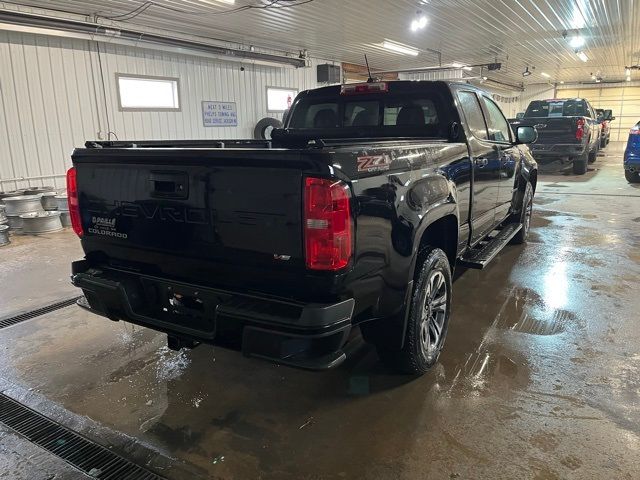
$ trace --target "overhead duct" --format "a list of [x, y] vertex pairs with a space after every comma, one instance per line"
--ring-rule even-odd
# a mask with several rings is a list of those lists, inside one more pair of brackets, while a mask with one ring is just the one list
[[145, 46], [160, 45], [185, 50], [190, 50], [227, 58], [236, 61], [249, 61], [255, 63], [273, 64], [298, 68], [306, 65], [305, 59], [223, 47], [207, 43], [153, 34], [127, 29], [116, 28], [94, 23], [33, 14], [6, 11], [0, 11], [0, 29], [11, 25], [37, 29], [46, 29], [81, 34], [89, 36], [94, 40], [109, 42], [117, 39], [133, 42], [138, 46]]

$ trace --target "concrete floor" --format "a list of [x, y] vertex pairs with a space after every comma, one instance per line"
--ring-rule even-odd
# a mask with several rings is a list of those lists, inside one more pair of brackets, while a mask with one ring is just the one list
[[[638, 279], [640, 275], [640, 188], [626, 183], [621, 166], [622, 144], [611, 144], [586, 175], [578, 178], [550, 165], [539, 182], [531, 240], [524, 247], [509, 247], [484, 271], [466, 271], [454, 282], [454, 310], [446, 346], [439, 363], [431, 372], [417, 380], [391, 374], [380, 365], [372, 349], [361, 343], [353, 348], [346, 363], [334, 371], [313, 373], [282, 367], [209, 346], [177, 353], [166, 350], [162, 334], [121, 322], [115, 324], [72, 306], [0, 331], [0, 390], [100, 441], [109, 443], [138, 461], [146, 462], [170, 478], [271, 479], [477, 479], [481, 478], [574, 479], [638, 479], [640, 470], [640, 347]], [[70, 232], [34, 238], [17, 237], [13, 245], [0, 249], [0, 316], [76, 294], [67, 282], [70, 260], [81, 257], [78, 243]], [[18, 438], [0, 431], [0, 478], [76, 478], [66, 465], [34, 447], [21, 449]]]

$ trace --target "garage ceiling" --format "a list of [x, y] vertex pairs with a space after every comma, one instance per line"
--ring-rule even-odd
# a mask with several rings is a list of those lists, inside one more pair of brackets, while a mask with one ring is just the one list
[[[291, 51], [307, 49], [310, 56], [361, 64], [366, 52], [374, 69], [386, 70], [438, 66], [441, 51], [443, 65], [458, 62], [465, 64], [502, 62], [502, 70], [488, 73], [489, 78], [515, 83], [523, 83], [592, 81], [591, 74], [600, 76], [603, 82], [625, 80], [625, 66], [640, 63], [640, 3], [632, 0], [413, 0], [177, 0], [132, 1], [128, 0], [56, 0], [56, 10], [100, 17], [101, 24], [118, 21], [129, 26], [152, 27], [176, 34], [187, 34]], [[385, 39], [419, 49], [417, 56], [392, 53], [380, 48]], [[568, 42], [572, 36], [583, 36], [587, 62], [580, 60]], [[410, 29], [411, 21], [424, 14], [428, 20], [426, 27], [415, 32]], [[24, 0], [21, 4], [51, 9], [53, 2], [46, 0]], [[640, 80], [640, 71], [632, 71], [633, 80]], [[521, 75], [527, 66], [532, 73], [528, 78]]]

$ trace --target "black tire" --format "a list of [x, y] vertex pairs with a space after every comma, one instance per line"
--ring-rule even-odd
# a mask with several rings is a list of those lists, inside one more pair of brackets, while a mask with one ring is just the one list
[[523, 196], [519, 212], [512, 217], [512, 221], [521, 224], [522, 228], [518, 232], [509, 243], [517, 245], [526, 243], [529, 233], [532, 214], [533, 200], [534, 195], [533, 188], [530, 182], [527, 182]]
[[625, 176], [626, 180], [630, 183], [640, 183], [640, 174], [637, 172], [631, 172], [627, 170], [625, 170]]
[[578, 175], [582, 175], [586, 173], [587, 169], [588, 155], [590, 154], [586, 153], [579, 157], [575, 158], [573, 162], [573, 173]]
[[601, 149], [606, 147], [607, 143], [608, 143], [606, 138], [602, 138], [600, 142], [600, 147]]
[[381, 360], [389, 367], [401, 373], [415, 375], [422, 375], [437, 362], [445, 340], [448, 329], [451, 305], [452, 278], [450, 266], [447, 256], [441, 249], [427, 246], [420, 253], [420, 258], [424, 259], [421, 264], [415, 268], [420, 269], [415, 279], [403, 348], [399, 350], [389, 348], [379, 342], [376, 347]]
[[599, 151], [599, 142], [594, 148], [594, 150], [588, 154], [588, 163], [590, 164], [595, 162], [597, 158], [597, 155]]
[[282, 128], [283, 125], [281, 121], [275, 118], [269, 117], [265, 117], [259, 121], [254, 129], [254, 139], [271, 139], [271, 131], [276, 128]]

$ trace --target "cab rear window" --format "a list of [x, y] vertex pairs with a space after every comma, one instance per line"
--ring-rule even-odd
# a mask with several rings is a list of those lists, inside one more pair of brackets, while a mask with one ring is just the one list
[[535, 101], [530, 104], [525, 113], [524, 118], [533, 117], [547, 117], [551, 118], [555, 117], [572, 116], [589, 116], [589, 112], [588, 107], [585, 101], [577, 99], [575, 100], [571, 99], [569, 100], [555, 100]]
[[446, 122], [440, 97], [434, 91], [433, 95], [414, 96], [386, 94], [370, 96], [366, 95], [359, 96], [339, 97], [330, 102], [325, 99], [311, 98], [301, 100], [294, 107], [291, 113], [288, 128], [295, 129], [360, 129], [364, 127], [375, 129], [377, 135], [384, 131], [386, 127], [410, 127], [421, 128], [426, 136], [442, 136], [446, 127]]

